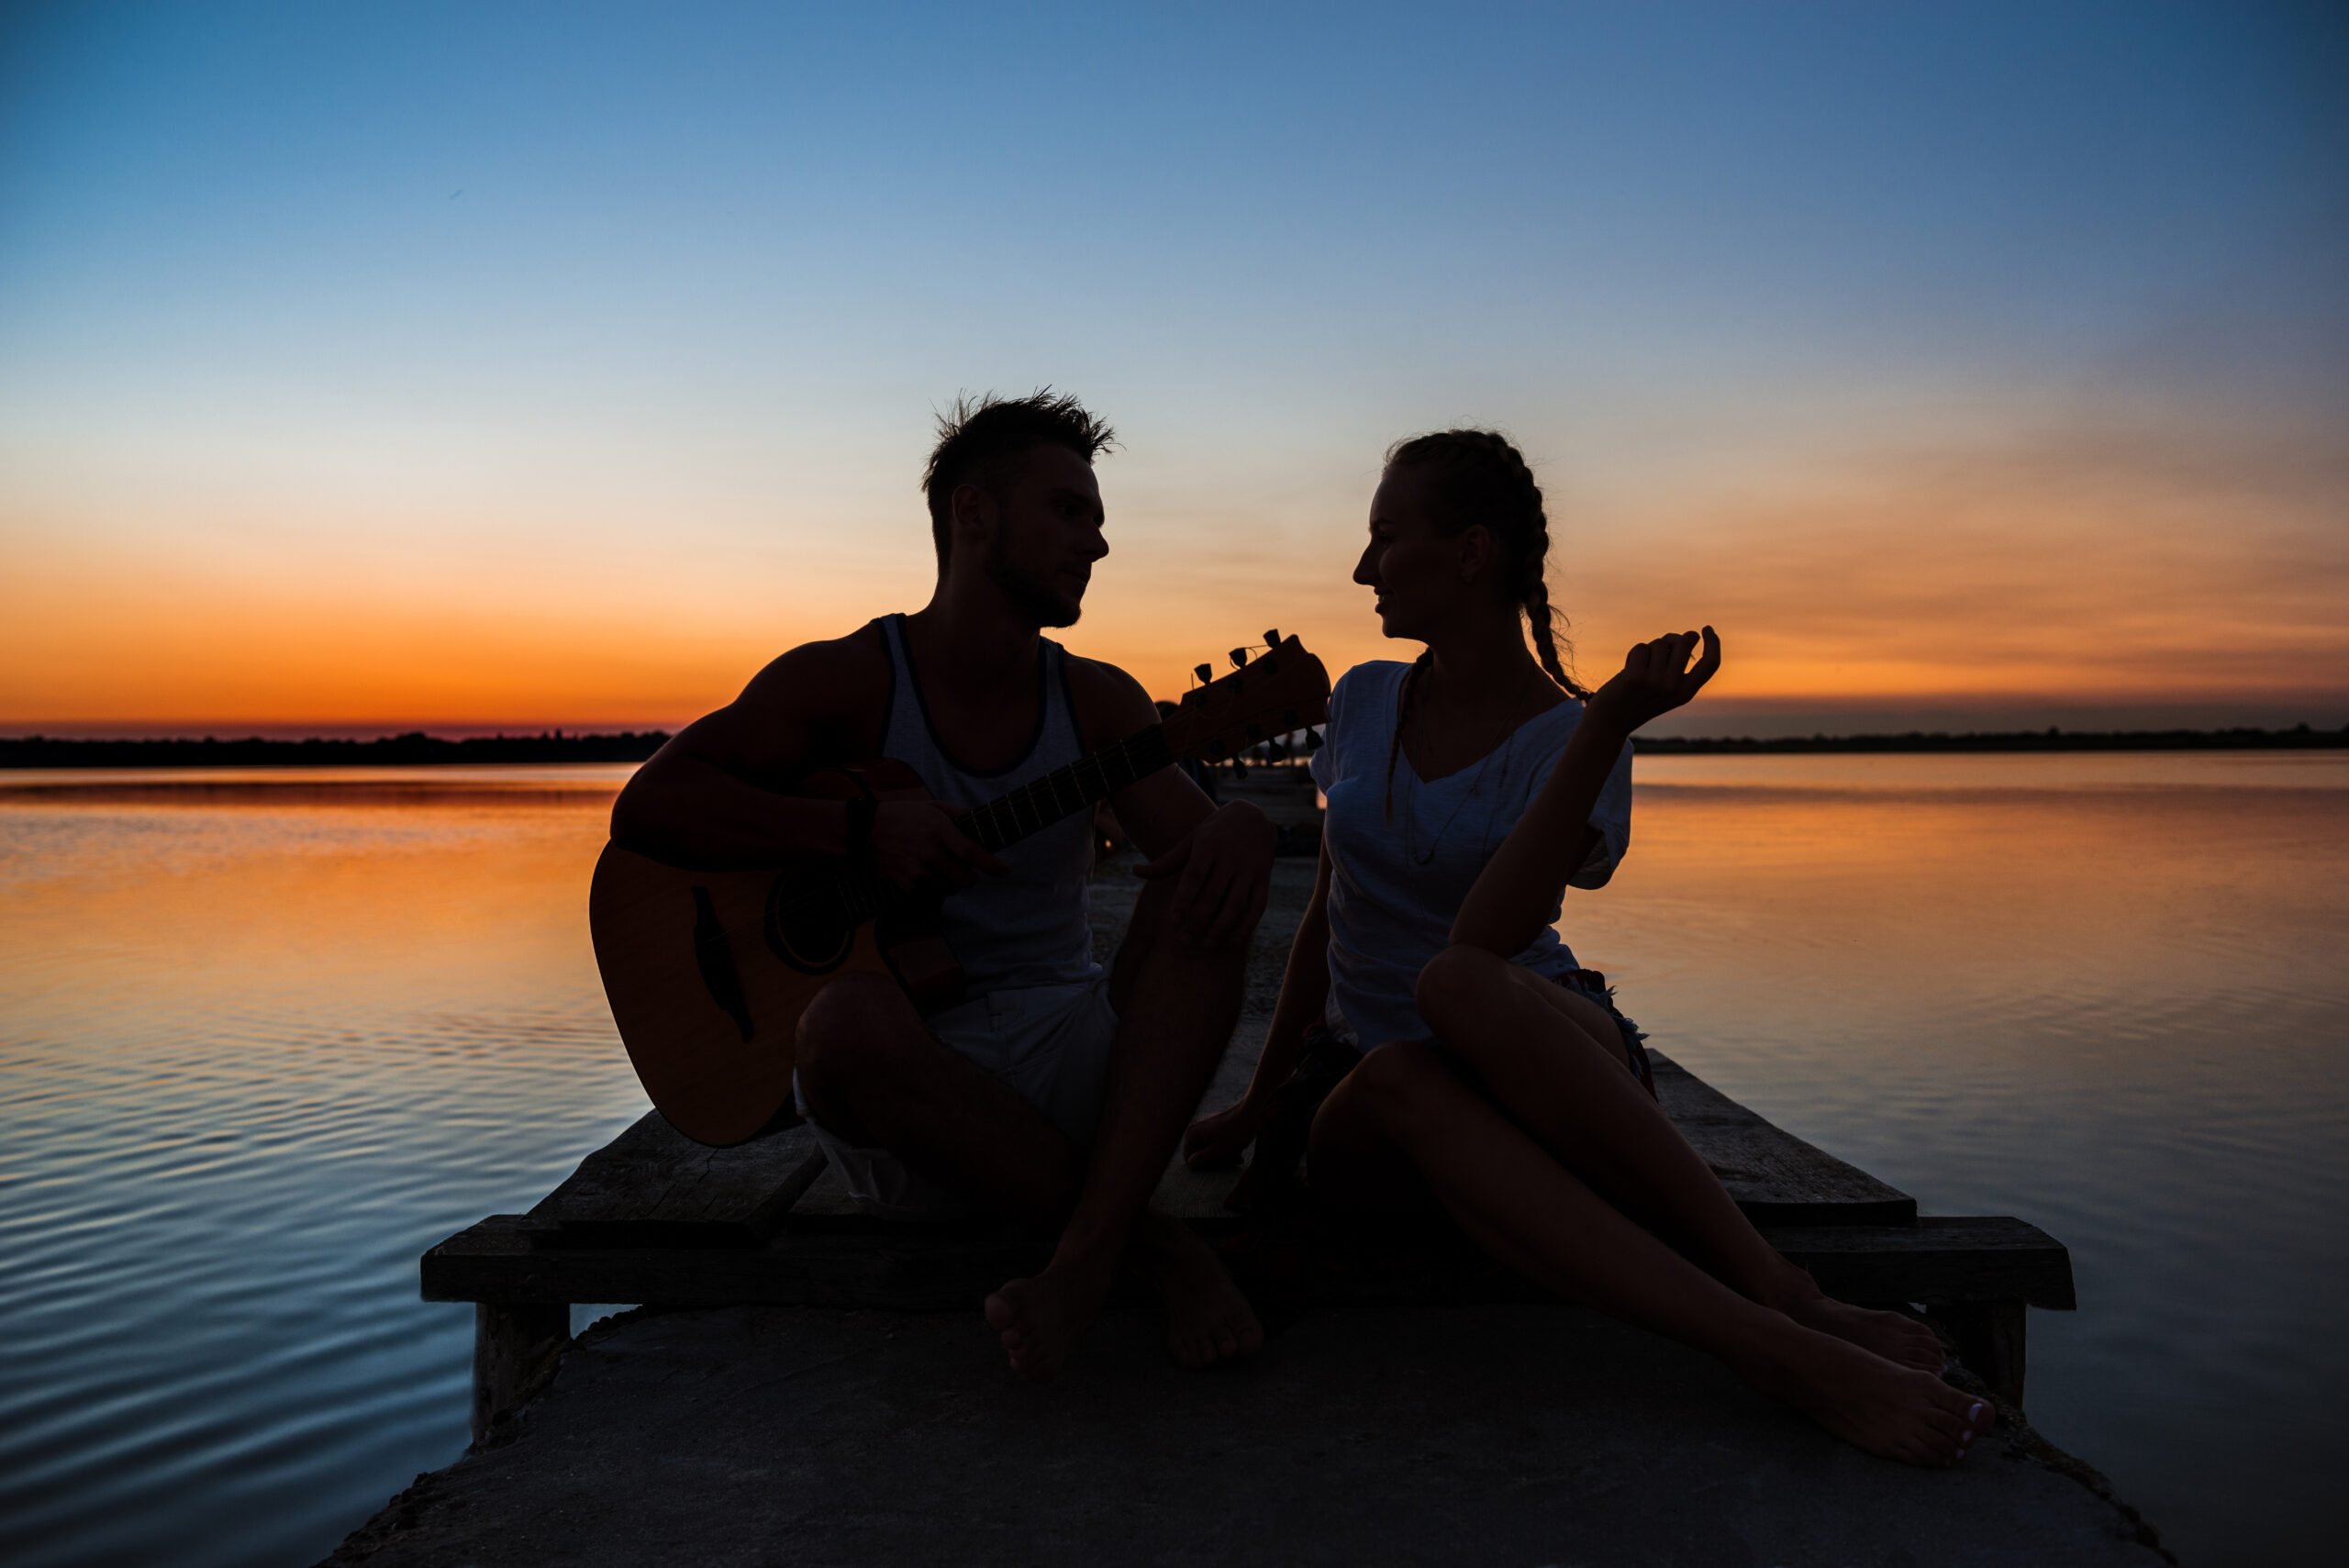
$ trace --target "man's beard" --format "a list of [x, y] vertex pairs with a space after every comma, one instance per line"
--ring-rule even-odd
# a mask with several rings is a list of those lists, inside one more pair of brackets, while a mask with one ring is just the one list
[[1063, 628], [1076, 624], [1081, 616], [1081, 600], [1056, 591], [1041, 581], [1025, 573], [1012, 562], [1000, 536], [990, 541], [985, 560], [986, 575], [1025, 617], [1041, 628]]

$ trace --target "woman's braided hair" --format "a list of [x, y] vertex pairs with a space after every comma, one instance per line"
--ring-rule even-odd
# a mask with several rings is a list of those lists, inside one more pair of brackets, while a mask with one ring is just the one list
[[[1430, 474], [1438, 502], [1437, 528], [1443, 537], [1455, 537], [1471, 526], [1485, 525], [1498, 546], [1502, 591], [1527, 617], [1540, 666], [1558, 685], [1578, 699], [1590, 695], [1565, 667], [1572, 647], [1555, 629], [1564, 617], [1551, 606], [1544, 573], [1550, 538], [1542, 490], [1519, 450], [1498, 431], [1458, 428], [1408, 438], [1393, 444], [1386, 455], [1386, 470], [1412, 469]], [[1387, 769], [1386, 814], [1391, 820], [1394, 774], [1401, 740], [1421, 677], [1431, 662], [1432, 651], [1423, 651], [1404, 679]]]

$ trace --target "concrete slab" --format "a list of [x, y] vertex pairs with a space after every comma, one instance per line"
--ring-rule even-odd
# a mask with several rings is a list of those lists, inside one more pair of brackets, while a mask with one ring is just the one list
[[467, 1564], [1346, 1564], [1431, 1562], [1538, 1564], [2155, 1564], [2136, 1519], [2022, 1433], [1999, 1437], [1952, 1471], [1924, 1472], [1865, 1456], [1751, 1391], [1709, 1358], [1575, 1307], [1492, 1306], [1309, 1314], [1248, 1363], [1203, 1374], [1174, 1367], [1158, 1346], [1163, 1320], [1145, 1309], [1113, 1311], [1088, 1337], [1062, 1381], [1036, 1387], [1013, 1379], [978, 1314], [894, 1314], [745, 1307], [617, 1320], [584, 1336], [513, 1441], [423, 1478], [327, 1561], [381, 1568]]

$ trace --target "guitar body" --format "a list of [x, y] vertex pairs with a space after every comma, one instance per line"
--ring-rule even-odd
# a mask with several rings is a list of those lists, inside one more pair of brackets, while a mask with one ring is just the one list
[[[744, 1141], [790, 1112], [796, 1022], [817, 994], [843, 974], [878, 973], [895, 977], [926, 1011], [959, 999], [963, 979], [933, 923], [897, 915], [881, 921], [853, 922], [827, 894], [838, 878], [837, 864], [706, 871], [675, 867], [611, 843], [598, 861], [591, 886], [589, 916], [596, 953], [616, 1023], [646, 1092], [673, 1126], [701, 1143], [722, 1146]], [[868, 794], [880, 800], [929, 799], [918, 777], [902, 762], [887, 760], [859, 768], [823, 771], [804, 781], [797, 794], [831, 800]]]

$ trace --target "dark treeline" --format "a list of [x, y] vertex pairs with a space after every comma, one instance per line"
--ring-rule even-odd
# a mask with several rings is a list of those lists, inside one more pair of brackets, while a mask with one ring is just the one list
[[2349, 727], [2337, 730], [2314, 729], [2305, 723], [2289, 729], [2235, 728], [2211, 731], [2190, 730], [2096, 732], [2057, 730], [1952, 734], [1941, 732], [1881, 735], [1696, 739], [1638, 737], [1637, 751], [1653, 754], [1886, 752], [2005, 752], [2349, 749]]
[[36, 737], [0, 740], [0, 768], [72, 767], [75, 768], [246, 766], [368, 766], [451, 763], [625, 762], [644, 761], [670, 738], [665, 732], [568, 735], [559, 730], [534, 736], [492, 736], [450, 740], [417, 732], [367, 740], [186, 739], [89, 740]]
[[[533, 736], [493, 736], [450, 740], [416, 732], [371, 740], [166, 739], [89, 740], [34, 736], [0, 740], [0, 768], [84, 768], [240, 766], [365, 766], [455, 763], [633, 762], [646, 760], [671, 737], [664, 731], [580, 734], [553, 731]], [[1637, 751], [1653, 754], [1711, 754], [1871, 752], [2005, 752], [2349, 749], [2349, 729], [2315, 729], [2304, 724], [2293, 728], [2097, 732], [2062, 730], [1756, 738], [1637, 738]], [[1262, 751], [1252, 761], [1275, 760]]]

